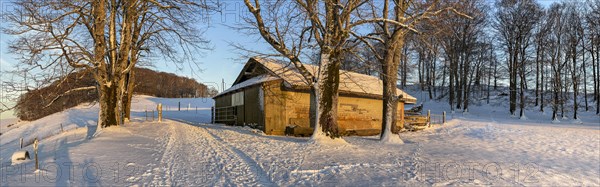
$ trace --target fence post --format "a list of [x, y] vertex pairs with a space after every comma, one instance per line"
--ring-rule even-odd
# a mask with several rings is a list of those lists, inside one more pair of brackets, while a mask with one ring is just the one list
[[429, 109], [427, 112], [427, 117], [429, 128], [431, 125], [431, 114]]
[[158, 122], [161, 122], [162, 120], [162, 105], [160, 102], [157, 107], [158, 115]]
[[34, 145], [33, 148], [34, 146], [35, 162], [35, 170], [37, 171], [39, 169], [38, 158], [38, 143], [39, 143], [37, 138], [36, 137], [34, 141]]
[[20, 138], [20, 149], [24, 148], [23, 147], [23, 138]]
[[178, 111], [181, 111], [181, 102], [179, 100], [178, 105]]
[[63, 124], [61, 122], [60, 126], [61, 128], [61, 132], [64, 132], [63, 128]]
[[149, 120], [148, 119], [147, 109], [146, 111], [145, 109], [145, 121]]
[[156, 120], [155, 119], [154, 110], [152, 110], [152, 121]]
[[214, 124], [215, 114], [215, 110], [214, 106], [211, 106], [211, 124]]
[[446, 111], [443, 111], [443, 120], [442, 118], [443, 123], [441, 124], [445, 124], [446, 120]]

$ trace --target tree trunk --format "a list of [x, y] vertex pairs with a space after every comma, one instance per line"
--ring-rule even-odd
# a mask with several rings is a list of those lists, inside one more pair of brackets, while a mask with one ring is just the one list
[[596, 95], [596, 114], [599, 115], [600, 115], [600, 45], [596, 47], [596, 84], [597, 82], [596, 89], [595, 89], [597, 94]]
[[400, 55], [400, 51], [398, 50], [398, 46], [402, 46], [404, 44], [401, 42], [395, 42], [387, 46], [386, 53], [382, 67], [384, 74], [382, 77], [383, 79], [383, 100], [382, 125], [380, 137], [381, 140], [385, 140], [389, 138], [393, 133], [397, 133], [396, 124], [396, 109], [398, 105], [398, 101], [396, 89], [396, 83], [398, 79], [397, 73], [398, 69], [398, 65], [397, 60], [399, 60]]
[[592, 57], [592, 76], [594, 84], [594, 99], [596, 102], [596, 114], [600, 114], [600, 89], [599, 91], [600, 85], [600, 79], [599, 81], [600, 71], [597, 69], [600, 69], [599, 64], [600, 66], [600, 61], [597, 62], [598, 56], [597, 54], [596, 56], [596, 51], [598, 51], [598, 49], [595, 45], [594, 40], [595, 42], [595, 38], [593, 35], [590, 39], [590, 54]]
[[578, 83], [577, 68], [576, 59], [577, 61], [576, 48], [574, 48], [572, 54], [572, 60], [573, 64], [571, 76], [572, 76], [573, 92], [574, 99], [573, 97], [574, 104], [573, 108], [574, 110], [573, 119], [578, 119], [577, 113], [578, 109], [577, 97], [578, 95]]
[[486, 93], [487, 91], [486, 96], [486, 103], [489, 104], [490, 100], [490, 92], [491, 82], [491, 78], [492, 74], [490, 70], [491, 68], [492, 67], [488, 67], [487, 75], [488, 73], [487, 80], [487, 88]]
[[518, 54], [517, 49], [513, 49], [512, 54], [508, 55], [511, 57], [509, 64], [510, 62], [509, 73], [510, 78], [509, 85], [509, 108], [510, 114], [514, 116], [515, 114], [516, 108], [517, 82], [516, 84], [517, 74], [517, 68], [516, 63], [518, 60]]
[[102, 128], [119, 125], [118, 104], [117, 106], [118, 97], [117, 99], [118, 92], [117, 94], [118, 90], [115, 84], [107, 85], [105, 84], [101, 84], [99, 92], [100, 98], [99, 102], [100, 106], [100, 117], [98, 122]]
[[[596, 114], [599, 115], [600, 115], [600, 45], [596, 46], [595, 47], [595, 57], [596, 61], [595, 66], [596, 71], [595, 75], [596, 85], [595, 89], [594, 89], [596, 93]], [[600, 38], [596, 38], [594, 39], [600, 40]]]
[[598, 61], [596, 60], [600, 58], [595, 54], [596, 50], [600, 50], [594, 47], [594, 37], [592, 37], [590, 42], [592, 43], [590, 51], [592, 58], [593, 79], [594, 87], [594, 99], [596, 103], [596, 114], [600, 114], [600, 81], [599, 83], [600, 70], [599, 72], [600, 67], [597, 67], [600, 65], [600, 61], [596, 62]]
[[526, 118], [524, 109], [525, 107], [526, 100], [524, 92], [527, 88], [526, 69], [526, 46], [523, 46], [522, 49], [520, 59], [520, 67], [519, 65], [520, 72], [519, 70], [520, 78], [520, 117], [521, 119]]
[[341, 133], [337, 123], [337, 114], [339, 79], [339, 70], [340, 62], [337, 54], [330, 55], [330, 52], [326, 50], [322, 50], [321, 55], [321, 68], [317, 82], [318, 90], [318, 98], [319, 124], [323, 132], [328, 136], [332, 138], [340, 137]]
[[316, 97], [317, 91], [314, 86], [311, 86], [310, 92], [310, 96], [309, 113], [310, 127], [314, 129], [316, 129], [315, 126], [317, 125], [315, 125], [317, 121], [316, 119], [317, 113], [317, 96]]
[[459, 76], [463, 74], [461, 74], [458, 72], [463, 70], [463, 65], [459, 62], [461, 61], [457, 61], [457, 63], [458, 67], [455, 70], [455, 81], [457, 85], [457, 93], [456, 98], [457, 100], [456, 109], [461, 109], [461, 106], [463, 102], [462, 99], [462, 94], [464, 91], [463, 76]]
[[124, 117], [125, 121], [129, 121], [131, 118], [131, 104], [134, 91], [135, 75], [135, 73], [132, 69], [126, 76], [126, 81], [125, 86], [126, 84], [125, 91], [126, 95], [125, 93], [123, 100], [123, 104], [124, 104], [122, 108], [124, 111]]
[[418, 55], [419, 56], [418, 59], [417, 66], [418, 72], [417, 70], [418, 75], [418, 79], [419, 87], [421, 90], [422, 91], [424, 91], [424, 85], [423, 74], [424, 74], [423, 70], [424, 70], [423, 66], [424, 52], [420, 51]]
[[[462, 73], [463, 79], [463, 87], [464, 91], [463, 96], [463, 112], [468, 112], [469, 96], [470, 89], [471, 83], [473, 80], [473, 73], [468, 72], [470, 71], [469, 68], [470, 64], [468, 55], [465, 55], [468, 57], [465, 57], [463, 68], [463, 75]], [[469, 79], [469, 75], [471, 75], [470, 77]]]
[[454, 70], [453, 59], [450, 59], [449, 70], [449, 89], [448, 93], [449, 97], [448, 102], [449, 100], [450, 110], [453, 111], [454, 111], [454, 103], [455, 95], [454, 97], [455, 91], [454, 74]]
[[401, 87], [404, 88], [406, 87], [407, 78], [408, 66], [408, 60], [407, 58], [408, 48], [409, 47], [406, 46], [402, 47], [401, 59], [402, 67], [402, 76]]
[[525, 83], [524, 74], [526, 73], [522, 72], [520, 72], [523, 74], [521, 78], [520, 79], [520, 113], [519, 117], [523, 119], [525, 117], [525, 113], [524, 109], [525, 105], [525, 96], [524, 92], [525, 88]]
[[[567, 92], [568, 86], [569, 86], [567, 82], [568, 78], [567, 77], [567, 73], [563, 73], [564, 78], [563, 76], [562, 80], [563, 80], [565, 84], [563, 86], [562, 82], [560, 86], [562, 88], [561, 93], [560, 105], [561, 113], [561, 118], [564, 119], [566, 118], [564, 110], [564, 106], [565, 102], [567, 99]], [[565, 62], [563, 64], [569, 63], [568, 62], [568, 58], [565, 58]], [[561, 66], [563, 66], [562, 64]]]
[[98, 89], [100, 109], [99, 113], [98, 124], [101, 128], [118, 125], [118, 118], [116, 110], [118, 108], [116, 104], [118, 100], [116, 97], [117, 93], [116, 85], [111, 80], [111, 76], [105, 61], [106, 49], [105, 27], [106, 25], [106, 1], [92, 1], [92, 15], [93, 21], [92, 32], [93, 30], [92, 36], [95, 40], [94, 45], [94, 50], [93, 63], [98, 65], [97, 72], [95, 75], [95, 79], [98, 84]]
[[535, 96], [535, 106], [538, 106], [539, 104], [539, 90], [540, 80], [539, 82], [540, 76], [540, 50], [541, 46], [540, 43], [537, 43], [536, 50], [536, 57], [535, 62], [536, 60], [536, 71]]
[[437, 52], [437, 47], [435, 52], [434, 50], [434, 55], [432, 59], [432, 66], [431, 73], [432, 75], [431, 80], [431, 84], [433, 91], [433, 97], [437, 97], [436, 79], [436, 74], [437, 68], [436, 70], [437, 65], [436, 64], [437, 60], [436, 60], [438, 55]]
[[494, 76], [494, 90], [497, 90], [497, 77], [498, 79], [497, 70], [498, 69], [497, 66], [498, 62], [495, 60], [493, 61], [494, 65], [494, 74], [493, 72]]
[[544, 94], [546, 85], [544, 81], [545, 67], [543, 63], [544, 53], [544, 51], [541, 52], [542, 60], [540, 68], [541, 75], [540, 76], [541, 85], [540, 100], [540, 111], [543, 112], [544, 112]]
[[560, 70], [555, 66], [558, 66], [556, 60], [553, 59], [552, 70], [554, 75], [553, 80], [553, 89], [554, 101], [552, 107], [553, 111], [552, 115], [552, 119], [553, 121], [557, 121], [558, 119], [558, 114], [557, 116], [558, 111], [559, 99], [560, 87]]

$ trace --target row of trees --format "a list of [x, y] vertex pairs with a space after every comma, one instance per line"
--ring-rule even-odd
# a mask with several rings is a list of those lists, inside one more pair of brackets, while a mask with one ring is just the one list
[[[430, 99], [446, 99], [453, 110], [457, 109], [467, 112], [473, 95], [483, 96], [489, 104], [490, 90], [498, 90], [500, 85], [506, 85], [509, 104], [508, 110], [511, 114], [525, 119], [527, 106], [536, 108], [542, 112], [550, 107], [552, 111], [552, 119], [567, 118], [567, 114], [572, 113], [572, 119], [578, 119], [578, 110], [594, 110], [600, 115], [600, 99], [599, 36], [600, 0], [557, 2], [545, 8], [533, 0], [501, 0], [489, 5], [486, 1], [476, 0], [459, 3], [454, 6], [465, 14], [472, 15], [473, 19], [464, 19], [460, 16], [452, 15], [418, 26], [422, 34], [409, 34], [400, 59], [400, 87], [406, 86], [406, 82], [413, 81], [419, 85], [423, 91], [427, 91]], [[368, 57], [374, 55], [367, 50], [358, 49], [356, 53], [366, 61], [356, 61], [356, 57], [348, 61], [350, 65], [342, 66], [348, 69], [376, 75], [383, 71], [370, 65]], [[415, 78], [407, 80], [406, 76]]]
[[[598, 48], [600, 44], [597, 39], [600, 35], [598, 21], [600, 17], [600, 1], [589, 1], [585, 2], [573, 1], [552, 4], [549, 8], [544, 8], [532, 0], [514, 1], [504, 0], [496, 3], [497, 9], [490, 20], [491, 26], [490, 33], [497, 34], [498, 44], [491, 43], [487, 45], [495, 45], [497, 50], [490, 50], [491, 62], [506, 61], [506, 70], [509, 82], [509, 112], [515, 116], [518, 103], [519, 117], [526, 118], [525, 114], [526, 104], [533, 102], [535, 106], [539, 106], [539, 111], [544, 111], [545, 106], [552, 105], [552, 119], [557, 121], [559, 117], [566, 118], [565, 105], [567, 101], [572, 101], [572, 118], [577, 120], [581, 102], [579, 99], [582, 93], [586, 112], [590, 109], [589, 105], [594, 99], [596, 104], [596, 114], [600, 113], [599, 101], [600, 97], [599, 90]], [[487, 73], [497, 79], [498, 73], [497, 67], [493, 67], [494, 73]], [[534, 96], [528, 96], [525, 90], [535, 90]], [[589, 87], [593, 89], [593, 94], [590, 99], [589, 91]], [[551, 96], [551, 100], [546, 96]]]
[[[18, 0], [13, 2], [12, 10], [7, 10], [3, 16], [7, 22], [3, 32], [17, 38], [9, 44], [9, 51], [19, 57], [19, 62], [12, 73], [19, 75], [24, 72], [24, 77], [29, 78], [28, 82], [39, 83], [35, 86], [46, 86], [57, 80], [64, 81], [69, 73], [78, 72], [88, 72], [92, 74], [95, 84], [91, 86], [75, 88], [66, 92], [76, 92], [93, 90], [97, 92], [100, 109], [98, 122], [101, 127], [119, 125], [130, 116], [131, 99], [133, 94], [135, 74], [134, 68], [139, 64], [146, 65], [155, 60], [171, 62], [179, 66], [187, 64], [194, 68], [196, 55], [206, 49], [207, 40], [201, 37], [205, 26], [201, 24], [201, 16], [210, 8], [206, 1], [179, 0], [175, 1], [165, 0], [110, 0], [76, 1], [52, 0], [45, 1], [27, 0]], [[5, 81], [4, 87], [13, 94], [18, 94], [28, 90], [30, 85], [20, 86], [10, 81]]]
[[[489, 104], [491, 90], [503, 89], [502, 85], [506, 82], [509, 101], [508, 112], [526, 118], [525, 111], [528, 105], [539, 106], [539, 111], [544, 111], [545, 107], [552, 106], [552, 119], [556, 120], [560, 117], [566, 117], [565, 105], [572, 101], [572, 118], [577, 119], [581, 104], [585, 104], [585, 110], [591, 110], [590, 103], [595, 103], [596, 113], [600, 113], [599, 23], [600, 17], [600, 4], [599, 0], [556, 2], [546, 9], [534, 0], [500, 0], [492, 4], [483, 0], [459, 1], [422, 1], [400, 0], [393, 1], [329, 0], [305, 0], [264, 2], [245, 0], [246, 5], [253, 16], [245, 20], [251, 25], [241, 30], [259, 31], [263, 39], [274, 48], [275, 54], [288, 60], [300, 70], [304, 77], [313, 87], [313, 95], [316, 99], [314, 105], [317, 109], [315, 134], [322, 132], [331, 137], [337, 137], [336, 110], [339, 68], [380, 76], [384, 82], [382, 140], [386, 140], [395, 120], [394, 110], [398, 99], [395, 90], [397, 84], [403, 87], [413, 79], [431, 98], [446, 99], [453, 110], [458, 109], [467, 112], [474, 93], [484, 96]], [[314, 76], [302, 66], [305, 62], [319, 65], [319, 72]], [[584, 97], [583, 103], [577, 98]]]

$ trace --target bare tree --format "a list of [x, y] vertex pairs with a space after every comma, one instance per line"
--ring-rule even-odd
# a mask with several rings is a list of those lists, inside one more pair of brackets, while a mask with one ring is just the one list
[[[366, 2], [366, 0], [349, 0], [343, 2], [339, 0], [326, 0], [322, 1], [314, 0], [297, 0], [290, 4], [283, 1], [278, 1], [273, 4], [280, 4], [285, 3], [289, 6], [293, 7], [292, 11], [301, 12], [297, 15], [307, 20], [305, 27], [301, 27], [300, 41], [291, 45], [286, 45], [285, 33], [292, 22], [283, 22], [281, 26], [277, 20], [274, 25], [267, 26], [263, 18], [263, 11], [273, 13], [279, 10], [261, 10], [261, 3], [257, 0], [250, 2], [250, 0], [244, 0], [245, 4], [254, 17], [252, 23], [260, 33], [264, 40], [283, 56], [291, 61], [311, 87], [316, 102], [315, 133], [313, 133], [313, 138], [318, 137], [322, 133], [332, 138], [340, 137], [340, 132], [337, 123], [337, 112], [340, 65], [342, 61], [344, 52], [346, 49], [350, 31], [353, 27], [352, 14], [358, 8]], [[318, 61], [319, 69], [315, 76], [305, 68], [299, 56], [304, 36], [312, 38], [318, 47], [318, 51], [319, 57]]]
[[[397, 131], [396, 127], [397, 109], [398, 101], [403, 98], [398, 96], [397, 92], [398, 72], [401, 59], [407, 53], [402, 49], [406, 49], [406, 37], [410, 34], [420, 34], [419, 29], [427, 30], [419, 27], [422, 22], [430, 21], [431, 22], [440, 15], [448, 16], [447, 12], [452, 12], [465, 17], [470, 17], [456, 10], [453, 6], [440, 3], [439, 1], [412, 1], [408, 0], [400, 1], [394, 1], [384, 0], [382, 9], [377, 9], [380, 5], [375, 3], [371, 3], [372, 16], [358, 21], [356, 24], [369, 23], [373, 23], [375, 28], [373, 32], [363, 35], [353, 32], [352, 33], [356, 38], [362, 41], [370, 48], [374, 55], [381, 65], [382, 72], [381, 75], [383, 82], [383, 102], [382, 131], [380, 139], [385, 142], [391, 140], [392, 133]], [[428, 30], [435, 30], [432, 26]], [[427, 51], [432, 50], [429, 45]], [[376, 12], [381, 10], [381, 14]], [[418, 40], [424, 42], [427, 40]], [[403, 74], [406, 75], [406, 70]]]
[[594, 99], [596, 103], [596, 114], [600, 116], [600, 0], [593, 0], [586, 3], [592, 6], [585, 16], [587, 24], [588, 37], [589, 45], [587, 49], [590, 54], [591, 58], [592, 66], [592, 72]]
[[531, 38], [534, 25], [538, 22], [542, 13], [541, 10], [541, 6], [532, 0], [517, 1], [509, 0], [502, 0], [497, 2], [498, 8], [495, 25], [494, 26], [500, 35], [504, 46], [508, 55], [509, 87], [510, 106], [509, 110], [511, 115], [515, 115], [516, 108], [517, 82], [520, 78], [520, 117], [524, 118], [524, 111], [525, 97], [524, 90], [526, 86], [526, 70], [525, 68], [527, 60], [527, 49], [530, 45], [530, 38]]
[[486, 25], [486, 16], [485, 12], [486, 8], [482, 1], [466, 1], [459, 6], [461, 11], [473, 16], [473, 19], [465, 19], [455, 16], [449, 16], [444, 19], [440, 25], [445, 31], [440, 36], [440, 40], [447, 58], [450, 64], [450, 83], [449, 87], [450, 103], [453, 109], [454, 98], [457, 98], [456, 108], [460, 110], [461, 104], [464, 112], [468, 111], [469, 102], [472, 84], [475, 81], [474, 76], [478, 76], [479, 71], [477, 71], [481, 64], [483, 56], [487, 54], [486, 48], [482, 41], [483, 31]]
[[573, 119], [578, 119], [578, 110], [579, 108], [578, 97], [580, 82], [580, 69], [577, 62], [578, 62], [581, 56], [581, 53], [579, 53], [580, 46], [583, 36], [583, 29], [581, 20], [581, 16], [579, 15], [578, 4], [575, 2], [571, 2], [566, 4], [566, 42], [568, 50], [567, 55], [570, 58], [571, 62], [569, 67], [570, 71], [573, 95]]
[[546, 13], [544, 13], [535, 28], [534, 40], [535, 46], [535, 54], [536, 72], [535, 77], [536, 75], [535, 97], [536, 97], [535, 101], [535, 105], [540, 107], [540, 111], [543, 112], [544, 110], [544, 105], [545, 101], [544, 97], [545, 89], [544, 84], [545, 86], [545, 81], [544, 81], [547, 57], [547, 53], [546, 52], [548, 48], [547, 45], [548, 36], [551, 28], [550, 29], [551, 24], [548, 24], [548, 18]]
[[552, 106], [553, 111], [552, 116], [553, 121], [558, 121], [558, 108], [564, 101], [560, 96], [563, 86], [563, 82], [561, 78], [562, 73], [566, 64], [567, 58], [563, 54], [563, 47], [564, 33], [566, 29], [565, 6], [562, 4], [552, 4], [548, 12], [548, 23], [552, 29], [548, 41], [549, 50], [550, 54], [550, 62], [552, 74], [553, 99]]
[[[14, 2], [15, 11], [10, 12], [6, 17], [12, 26], [4, 31], [8, 34], [14, 35], [18, 38], [10, 46], [11, 52], [23, 56], [20, 65], [26, 70], [41, 70], [38, 74], [49, 79], [62, 79], [66, 73], [78, 70], [87, 70], [93, 73], [97, 86], [75, 89], [80, 90], [96, 89], [98, 91], [100, 108], [98, 123], [101, 127], [106, 127], [120, 124], [125, 110], [123, 99], [126, 94], [129, 99], [132, 91], [125, 91], [125, 85], [130, 85], [131, 72], [136, 65], [141, 54], [160, 53], [164, 55], [167, 60], [178, 63], [191, 62], [192, 56], [203, 49], [207, 41], [200, 37], [201, 31], [196, 25], [194, 13], [199, 13], [207, 6], [191, 1], [172, 1], [140, 0], [127, 1], [117, 0], [83, 1], [64, 1], [54, 0], [41, 2], [30, 0], [21, 0]], [[49, 73], [48, 69], [56, 71]]]

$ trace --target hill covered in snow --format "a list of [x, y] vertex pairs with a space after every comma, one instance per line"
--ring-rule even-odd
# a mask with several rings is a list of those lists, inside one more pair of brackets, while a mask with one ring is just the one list
[[[15, 116], [22, 120], [36, 120], [41, 118], [81, 104], [98, 101], [97, 90], [91, 89], [72, 91], [78, 88], [92, 87], [97, 84], [93, 78], [91, 72], [85, 71], [71, 73], [64, 78], [41, 88], [30, 90], [20, 96], [15, 109]], [[134, 88], [135, 94], [152, 96], [166, 98], [182, 98], [209, 97], [217, 93], [217, 91], [193, 79], [177, 75], [172, 73], [160, 72], [144, 68], [135, 68]]]

